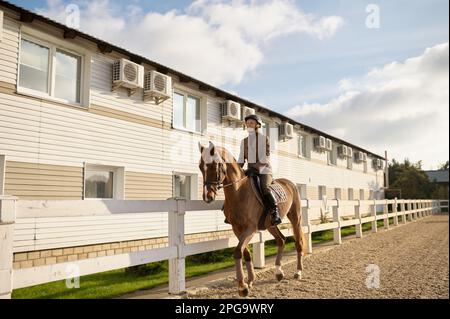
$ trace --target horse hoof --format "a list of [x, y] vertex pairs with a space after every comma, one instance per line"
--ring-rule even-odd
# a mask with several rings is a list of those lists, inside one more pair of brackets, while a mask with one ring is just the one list
[[294, 279], [300, 280], [302, 277], [302, 275], [300, 271], [299, 273], [295, 273], [294, 275]]
[[284, 275], [282, 274], [276, 274], [276, 278], [279, 282], [280, 281], [284, 278]]
[[239, 289], [239, 296], [242, 297], [247, 297], [249, 293], [249, 289], [247, 288], [242, 288], [244, 289]]

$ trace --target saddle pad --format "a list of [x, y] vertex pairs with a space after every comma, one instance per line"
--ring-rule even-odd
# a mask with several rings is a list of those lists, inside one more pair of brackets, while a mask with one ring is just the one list
[[286, 193], [283, 188], [278, 182], [274, 181], [270, 186], [269, 184], [269, 188], [272, 192], [273, 193], [277, 203], [287, 202], [287, 197]]
[[[277, 203], [287, 202], [287, 196], [284, 190], [280, 184], [275, 180], [274, 180], [270, 186], [269, 184], [269, 188], [274, 195], [275, 198]], [[261, 204], [264, 207], [264, 203], [261, 197], [261, 194], [260, 189], [256, 183], [255, 179], [251, 177], [251, 185], [254, 192], [258, 200]]]

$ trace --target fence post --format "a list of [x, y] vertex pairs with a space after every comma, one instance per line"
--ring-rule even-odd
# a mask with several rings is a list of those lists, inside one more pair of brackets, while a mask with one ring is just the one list
[[341, 213], [340, 200], [338, 199], [336, 200], [337, 204], [336, 206], [333, 206], [333, 222], [337, 222], [338, 226], [336, 226], [338, 227], [333, 229], [333, 239], [335, 244], [342, 244], [341, 231], [341, 222], [340, 217]]
[[416, 201], [413, 202], [414, 212], [414, 219], [416, 219], [417, 221], [418, 217], [418, 202]]
[[360, 204], [360, 200], [357, 200], [357, 205], [354, 206], [355, 212], [355, 219], [359, 220], [358, 224], [355, 225], [356, 237], [358, 238], [362, 238], [362, 226], [361, 215]]
[[186, 203], [186, 199], [176, 199], [177, 210], [173, 212], [169, 212], [169, 247], [175, 246], [177, 249], [177, 257], [175, 258], [169, 259], [169, 294], [179, 294], [185, 291], [185, 266], [184, 247], [185, 219], [184, 221]]
[[406, 224], [407, 218], [405, 208], [405, 200], [401, 200], [400, 207], [402, 218], [402, 223], [405, 224]]
[[255, 268], [264, 268], [265, 266], [265, 244], [263, 236], [263, 232], [259, 231], [257, 235], [259, 236], [259, 242], [253, 244], [253, 264]]
[[398, 226], [398, 209], [397, 205], [398, 205], [396, 196], [394, 199], [394, 203], [392, 205], [393, 212], [395, 213], [394, 218], [394, 225], [397, 226]]
[[418, 218], [422, 218], [423, 216], [423, 201], [419, 201], [418, 205], [419, 207], [419, 211], [418, 209], [417, 216]]
[[370, 222], [372, 223], [372, 232], [376, 232], [375, 233], [378, 231], [377, 228], [377, 219], [376, 204], [376, 200], [373, 200], [373, 203], [371, 207], [371, 216], [375, 217], [374, 218], [374, 221]]
[[13, 285], [13, 243], [14, 226], [16, 218], [16, 197], [0, 195], [0, 299], [10, 299], [12, 291]]
[[383, 200], [385, 201], [383, 205], [383, 211], [384, 217], [383, 221], [384, 227], [385, 229], [389, 229], [389, 219], [388, 212], [389, 214], [388, 207], [388, 203], [387, 199]]
[[408, 217], [409, 221], [413, 221], [412, 203], [411, 201], [408, 201], [407, 205]]
[[304, 235], [306, 242], [305, 244], [306, 248], [306, 253], [308, 254], [312, 254], [312, 229], [310, 219], [310, 200], [306, 198], [307, 204], [307, 205], [305, 209], [304, 210], [302, 206], [302, 215], [303, 225], [308, 227], [308, 233]]

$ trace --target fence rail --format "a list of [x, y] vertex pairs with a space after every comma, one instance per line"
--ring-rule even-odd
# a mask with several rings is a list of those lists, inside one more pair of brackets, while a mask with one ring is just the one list
[[[218, 201], [208, 204], [198, 200], [187, 200], [178, 199], [143, 201], [139, 200], [75, 201], [38, 201], [22, 200], [9, 196], [0, 196], [0, 298], [10, 298], [12, 290], [44, 283], [116, 269], [139, 265], [157, 261], [169, 260], [169, 293], [177, 294], [185, 290], [185, 260], [187, 256], [236, 246], [238, 242], [235, 237], [209, 241], [185, 244], [186, 213], [209, 211], [220, 211], [219, 217], [224, 218], [220, 210], [224, 201]], [[101, 217], [109, 219], [112, 224], [119, 224], [125, 233], [127, 217], [130, 223], [143, 223], [144, 217], [163, 213], [168, 217], [160, 221], [167, 229], [168, 247], [86, 259], [36, 267], [13, 269], [13, 254], [20, 249], [13, 243], [29, 235], [24, 228], [16, 227], [27, 219], [34, 219], [34, 223], [51, 224], [52, 228], [33, 234], [55, 242], [53, 234], [57, 235], [74, 229], [74, 224], [67, 222], [74, 218], [84, 218], [78, 226], [86, 228], [87, 240], [83, 244], [109, 240], [121, 241], [125, 237], [113, 232], [106, 240], [102, 237], [90, 238], [99, 232], [96, 228], [88, 230], [91, 223]], [[393, 218], [394, 227], [432, 214], [442, 212], [443, 207], [448, 210], [448, 200], [405, 200], [401, 199], [387, 200], [326, 200], [302, 200], [303, 229], [306, 239], [306, 252], [312, 253], [312, 233], [327, 230], [333, 230], [333, 240], [335, 244], [342, 244], [341, 231], [342, 227], [355, 226], [357, 238], [363, 237], [362, 224], [371, 222], [372, 232], [378, 232], [377, 220], [383, 220], [384, 229], [390, 228], [389, 219]], [[273, 238], [267, 231], [261, 231], [252, 238], [254, 266], [260, 268], [265, 266], [264, 242]], [[330, 213], [331, 221], [315, 225], [312, 215], [317, 210]], [[286, 236], [293, 236], [291, 228], [283, 228], [282, 233]], [[103, 225], [101, 229], [111, 232], [116, 226]], [[139, 231], [139, 236], [145, 235], [147, 228], [140, 228], [133, 224]]]

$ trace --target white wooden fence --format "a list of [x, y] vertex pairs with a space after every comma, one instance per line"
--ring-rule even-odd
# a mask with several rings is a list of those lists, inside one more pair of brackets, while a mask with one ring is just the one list
[[[203, 212], [223, 221], [222, 200], [208, 204], [198, 200], [188, 201], [180, 199], [144, 201], [140, 200], [68, 201], [38, 201], [22, 200], [9, 196], [0, 196], [0, 298], [11, 298], [11, 290], [49, 282], [116, 269], [165, 260], [169, 260], [169, 293], [177, 294], [185, 290], [185, 256], [237, 246], [238, 240], [233, 237], [224, 239], [185, 244], [186, 227], [189, 215]], [[341, 244], [341, 227], [355, 225], [357, 237], [362, 237], [362, 224], [371, 222], [373, 232], [377, 232], [377, 220], [383, 220], [384, 228], [389, 228], [389, 219], [393, 217], [393, 225], [397, 225], [448, 209], [448, 200], [355, 200], [351, 201], [337, 200], [302, 200], [303, 228], [307, 242], [307, 252], [312, 253], [312, 232], [334, 229], [334, 244]], [[13, 269], [13, 252], [37, 250], [43, 249], [138, 239], [160, 236], [165, 233], [168, 238], [168, 247], [81, 260], [29, 268]], [[265, 267], [264, 242], [273, 238], [265, 230], [252, 238], [254, 265], [258, 268]], [[317, 210], [329, 211], [331, 220], [325, 223], [315, 223]], [[293, 236], [291, 228], [286, 228], [281, 230], [285, 236]], [[206, 227], [204, 231], [220, 230], [216, 224], [212, 229]], [[377, 207], [383, 207], [382, 211], [378, 211]], [[226, 224], [223, 229], [230, 228]]]

